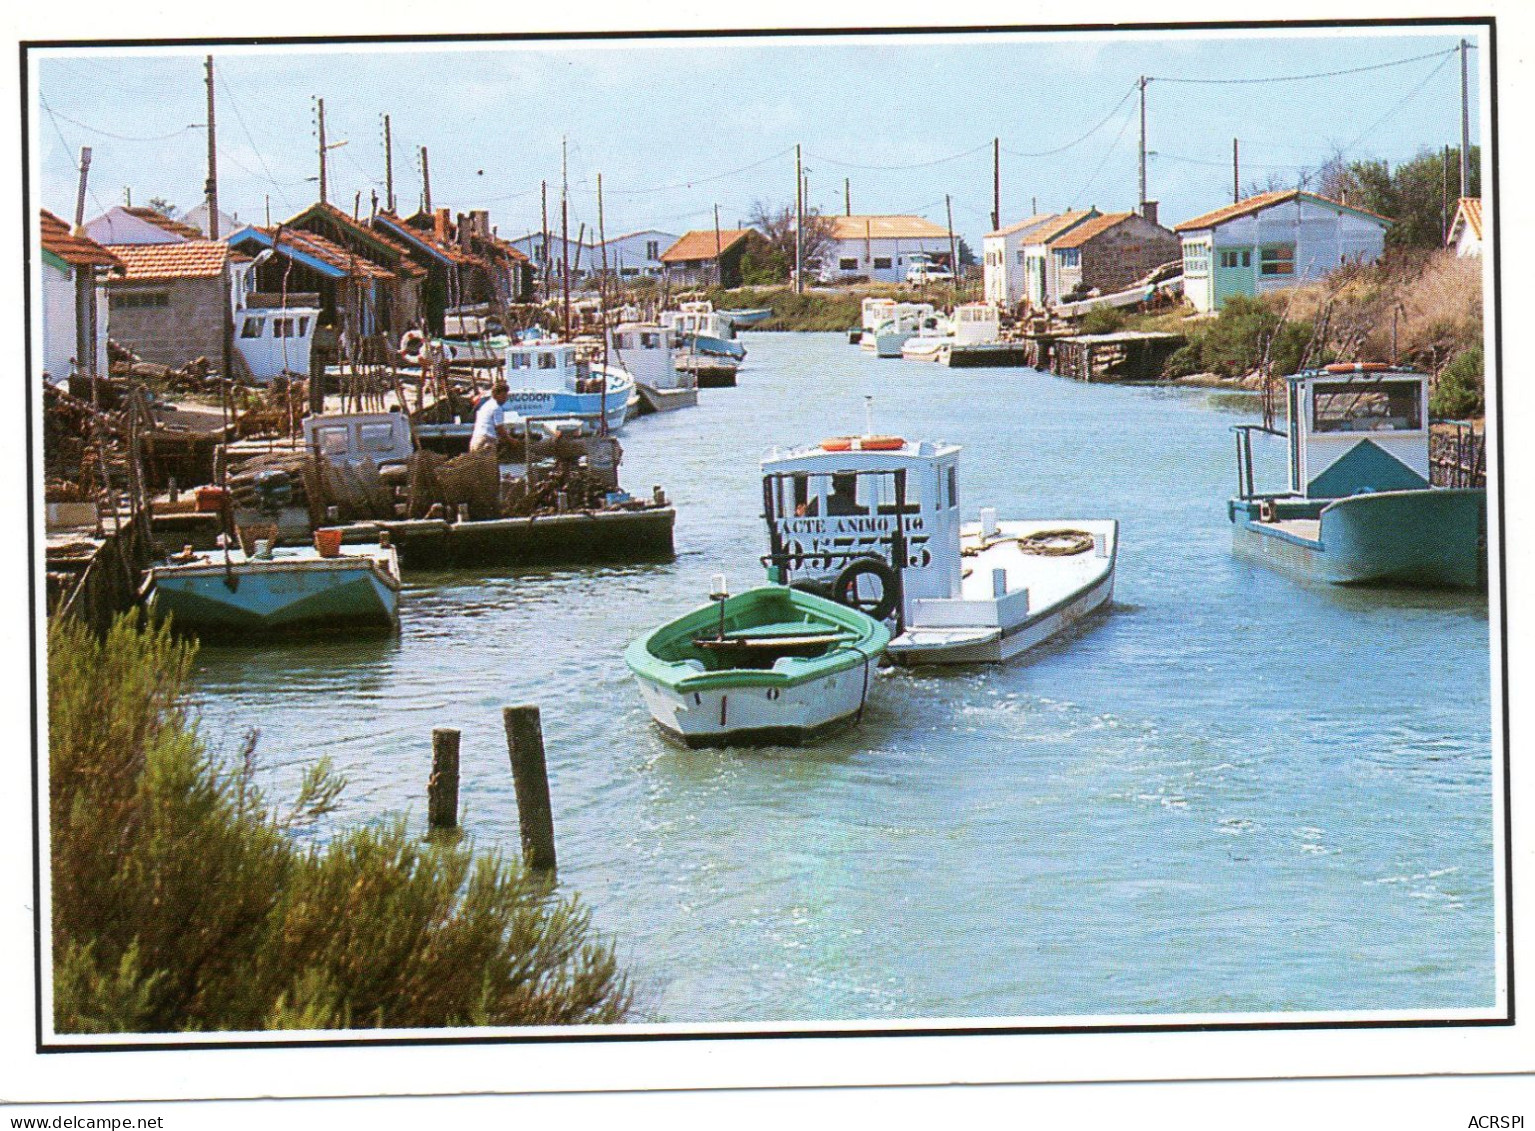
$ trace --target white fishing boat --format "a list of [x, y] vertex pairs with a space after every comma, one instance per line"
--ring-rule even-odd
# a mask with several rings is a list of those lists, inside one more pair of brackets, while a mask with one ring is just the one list
[[893, 299], [881, 297], [867, 297], [862, 300], [860, 325], [849, 332], [850, 344], [860, 345], [864, 334], [874, 330], [892, 317], [896, 303]]
[[734, 339], [735, 325], [728, 313], [715, 310], [711, 302], [705, 300], [680, 303], [679, 310], [663, 312], [660, 316], [660, 324], [676, 332], [683, 348], [696, 353], [723, 356], [739, 361], [744, 360], [746, 353], [744, 346]]
[[958, 445], [867, 434], [861, 437], [837, 437], [809, 447], [772, 452], [762, 463], [771, 578], [822, 593], [880, 619], [894, 618], [897, 630], [886, 651], [901, 664], [1003, 662], [1058, 635], [1111, 600], [1117, 551], [1117, 521], [1060, 519], [998, 522], [994, 509], [983, 508], [978, 522], [962, 523], [957, 487]]
[[308, 377], [310, 372], [310, 354], [314, 331], [322, 311], [314, 306], [285, 306], [269, 308], [251, 307], [233, 311], [233, 343], [252, 378], [264, 385], [282, 375]]
[[607, 330], [608, 355], [611, 366], [624, 371], [632, 378], [637, 399], [634, 414], [640, 415], [696, 405], [698, 382], [695, 374], [677, 369], [675, 361], [675, 335], [673, 331], [656, 323], [627, 321]]
[[947, 317], [936, 314], [923, 319], [916, 335], [908, 339], [901, 348], [902, 359], [944, 363], [947, 359], [947, 355], [955, 340], [953, 324]]
[[862, 335], [861, 348], [883, 358], [900, 357], [902, 348], [906, 341], [917, 334], [924, 320], [935, 315], [935, 308], [930, 304], [896, 303], [888, 319]]

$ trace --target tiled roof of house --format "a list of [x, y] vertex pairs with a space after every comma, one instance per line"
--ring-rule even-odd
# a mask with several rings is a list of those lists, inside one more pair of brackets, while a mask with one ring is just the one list
[[301, 230], [287, 225], [301, 224], [308, 218], [318, 216], [323, 217], [344, 231], [354, 233], [361, 242], [366, 244], [370, 239], [385, 248], [385, 255], [391, 255], [399, 262], [388, 265], [396, 274], [417, 277], [426, 275], [426, 269], [415, 263], [411, 256], [411, 251], [400, 239], [369, 227], [328, 202], [317, 202], [287, 221], [284, 229], [285, 233]]
[[371, 230], [404, 245], [415, 244], [427, 248], [453, 263], [462, 265], [478, 262], [478, 257], [466, 252], [451, 240], [438, 240], [431, 230], [423, 230], [413, 227], [397, 216], [388, 212], [379, 212], [370, 223]]
[[65, 222], [47, 210], [40, 210], [40, 241], [42, 248], [72, 266], [121, 268], [121, 261], [104, 247], [87, 237], [74, 235]]
[[145, 207], [126, 207], [124, 210], [131, 215], [161, 228], [166, 231], [190, 240], [199, 240], [204, 238], [203, 232], [196, 227], [173, 219], [151, 208]]
[[1470, 228], [1475, 238], [1479, 240], [1483, 239], [1483, 233], [1481, 199], [1477, 197], [1463, 197], [1458, 201], [1456, 214], [1451, 226], [1452, 237], [1463, 218]]
[[[282, 227], [277, 242], [279, 252], [289, 248], [304, 253], [354, 277], [385, 280], [395, 278], [394, 273], [368, 258], [355, 254], [345, 247], [319, 234], [299, 229]], [[271, 239], [280, 229], [255, 228]]]
[[947, 238], [947, 229], [920, 216], [900, 215], [840, 215], [825, 218], [830, 222], [831, 238], [838, 241], [882, 238], [889, 239], [924, 239]]
[[1044, 244], [1054, 245], [1059, 238], [1072, 230], [1079, 224], [1093, 219], [1098, 214], [1095, 209], [1068, 211], [1068, 212], [1056, 215], [1030, 233], [1026, 242], [1031, 245]]
[[1055, 214], [1037, 214], [987, 233], [987, 237], [1002, 237], [1014, 235], [1042, 225], [1053, 218]]
[[170, 280], [200, 278], [218, 278], [223, 272], [232, 255], [225, 243], [200, 238], [177, 243], [118, 245], [107, 245], [108, 250], [124, 265], [124, 278], [128, 281]]
[[1093, 238], [1131, 219], [1136, 214], [1131, 212], [1104, 214], [1090, 218], [1068, 231], [1050, 245], [1055, 249], [1079, 248]]
[[1361, 215], [1379, 220], [1387, 224], [1394, 223], [1390, 219], [1343, 202], [1297, 189], [1290, 189], [1267, 192], [1253, 196], [1175, 225], [1174, 231], [1181, 232], [1211, 228], [1234, 219], [1254, 213], [1300, 198], [1336, 207], [1340, 207]]
[[722, 230], [717, 234], [713, 229], [687, 232], [660, 255], [661, 262], [672, 263], [715, 259], [717, 247], [721, 255], [754, 233], [754, 228]]

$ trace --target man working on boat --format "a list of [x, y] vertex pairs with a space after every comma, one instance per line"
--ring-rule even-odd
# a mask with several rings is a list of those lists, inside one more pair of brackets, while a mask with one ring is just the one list
[[469, 450], [473, 452], [488, 448], [495, 449], [502, 440], [509, 442], [513, 439], [508, 425], [520, 422], [520, 417], [514, 412], [508, 413], [504, 406], [509, 396], [509, 387], [504, 380], [497, 379], [492, 386], [491, 394], [477, 409]]

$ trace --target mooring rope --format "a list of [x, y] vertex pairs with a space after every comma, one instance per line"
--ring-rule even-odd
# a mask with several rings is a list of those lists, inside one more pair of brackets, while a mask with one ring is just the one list
[[[1016, 537], [1015, 541], [1022, 553], [1038, 556], [1072, 556], [1094, 549], [1094, 536], [1086, 531], [1064, 528], [1037, 532]], [[1007, 539], [1002, 536], [963, 547], [960, 553], [965, 557], [973, 557]]]

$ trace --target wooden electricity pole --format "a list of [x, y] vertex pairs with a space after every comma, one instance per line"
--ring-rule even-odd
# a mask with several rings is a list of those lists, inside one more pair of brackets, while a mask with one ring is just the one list
[[206, 199], [208, 211], [208, 239], [217, 240], [220, 236], [217, 185], [214, 79], [213, 57], [209, 55], [205, 59], [207, 93], [207, 162]]
[[1468, 61], [1469, 42], [1463, 38], [1459, 44], [1461, 69], [1461, 141], [1460, 164], [1460, 196], [1464, 198], [1470, 196], [1470, 135]]
[[392, 146], [392, 136], [390, 115], [384, 113], [383, 122], [386, 168], [386, 208], [393, 215], [396, 211], [393, 177]]
[[320, 202], [324, 203], [327, 199], [327, 153], [323, 98], [317, 98], [317, 117], [319, 166], [318, 193]]
[[423, 210], [430, 214], [433, 210], [430, 179], [428, 147], [421, 146], [420, 153], [423, 188]]
[[796, 173], [796, 214], [795, 237], [795, 293], [803, 294], [803, 223], [804, 219], [803, 204], [803, 180], [801, 147], [798, 143], [795, 147]]
[[1233, 194], [1233, 203], [1240, 202], [1239, 155], [1239, 143], [1237, 138], [1233, 138], [1232, 150]]
[[993, 154], [994, 158], [993, 179], [993, 196], [992, 227], [994, 231], [1000, 229], [1000, 138], [994, 138]]

